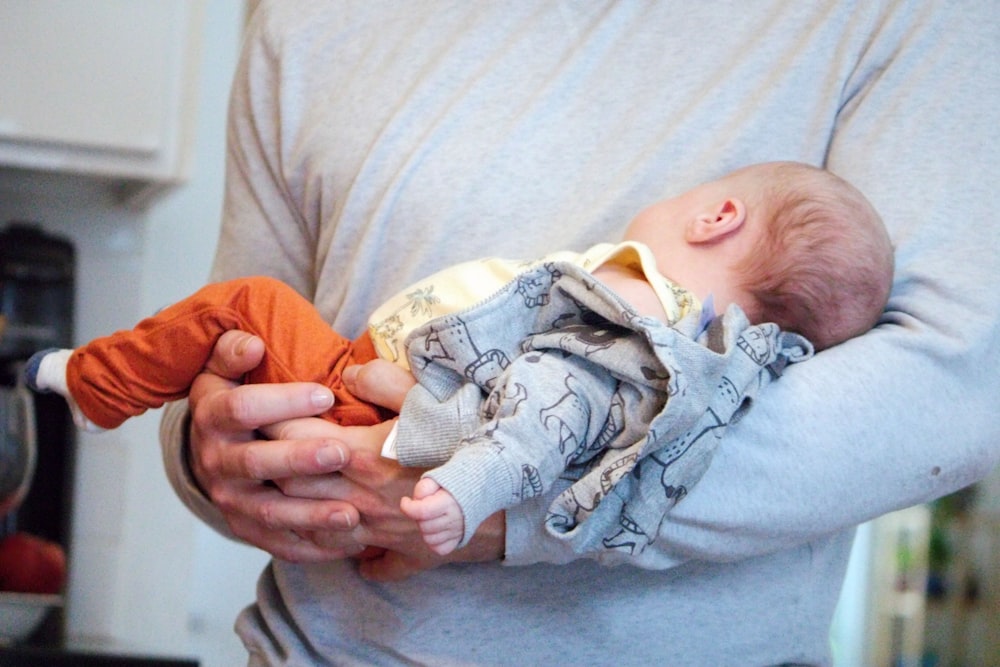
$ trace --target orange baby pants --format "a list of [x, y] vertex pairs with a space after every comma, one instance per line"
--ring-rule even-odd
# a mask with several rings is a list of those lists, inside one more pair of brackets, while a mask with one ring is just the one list
[[195, 377], [201, 373], [218, 339], [228, 330], [238, 329], [260, 336], [267, 350], [260, 365], [243, 377], [246, 383], [318, 382], [329, 387], [335, 395], [335, 405], [322, 417], [343, 425], [370, 425], [391, 417], [391, 413], [353, 397], [342, 384], [341, 373], [347, 365], [364, 363], [377, 357], [367, 332], [353, 342], [336, 333], [305, 298], [280, 281], [262, 276], [208, 285], [186, 299], [140, 322], [133, 330], [121, 331], [95, 340], [75, 350], [68, 363], [67, 377], [70, 393], [88, 419], [101, 428], [115, 428], [128, 418], [186, 396]]

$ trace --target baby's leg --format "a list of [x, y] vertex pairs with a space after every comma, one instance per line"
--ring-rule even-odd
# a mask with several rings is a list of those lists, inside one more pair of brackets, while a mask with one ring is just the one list
[[401, 501], [401, 509], [405, 515], [417, 522], [425, 542], [431, 550], [440, 555], [445, 555], [453, 551], [461, 541], [464, 530], [464, 522], [461, 508], [452, 495], [429, 477], [424, 477], [415, 485], [412, 499], [404, 497]]
[[[72, 352], [65, 364], [65, 384], [72, 399], [89, 421], [102, 428], [115, 428], [128, 418], [186, 396], [192, 381], [203, 369], [219, 337], [228, 330], [239, 329], [261, 337], [267, 348], [263, 362], [245, 378], [250, 382], [314, 381], [328, 385], [337, 397], [329, 419], [352, 424], [380, 422], [380, 411], [351, 397], [342, 384], [340, 370], [355, 359], [355, 345], [334, 332], [308, 301], [286, 285], [271, 278], [254, 277], [209, 285], [180, 302], [139, 323], [135, 328], [94, 340]], [[55, 383], [46, 388], [62, 393]]]

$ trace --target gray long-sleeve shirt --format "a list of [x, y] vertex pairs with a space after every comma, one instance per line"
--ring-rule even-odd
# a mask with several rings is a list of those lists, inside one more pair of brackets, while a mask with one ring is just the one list
[[[790, 369], [728, 433], [699, 483], [666, 517], [655, 543], [640, 554], [603, 551], [580, 554], [545, 530], [544, 517], [558, 489], [508, 510], [504, 564], [440, 567], [401, 584], [379, 585], [362, 580], [351, 562], [311, 565], [275, 562], [262, 574], [256, 603], [239, 620], [238, 631], [259, 664], [583, 664], [760, 665], [787, 662], [830, 664], [828, 633], [856, 524], [888, 511], [933, 498], [984, 477], [1000, 458], [995, 388], [1000, 368], [1000, 263], [996, 262], [1000, 80], [996, 75], [1000, 29], [991, 0], [830, 2], [442, 2], [310, 1], [265, 3], [250, 28], [232, 96], [224, 221], [213, 278], [266, 273], [281, 278], [309, 297], [340, 332], [359, 334], [370, 312], [400, 288], [445, 266], [480, 256], [531, 257], [621, 236], [621, 226], [646, 204], [752, 163], [786, 158], [826, 166], [859, 187], [882, 214], [897, 249], [894, 286], [887, 313], [875, 330]], [[169, 474], [187, 504], [222, 532], [226, 524], [184, 473], [180, 405], [163, 422]]]

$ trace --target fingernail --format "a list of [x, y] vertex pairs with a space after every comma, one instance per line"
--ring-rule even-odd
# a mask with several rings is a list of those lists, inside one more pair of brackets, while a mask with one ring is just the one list
[[334, 396], [328, 389], [318, 389], [312, 393], [310, 397], [313, 406], [320, 409], [325, 409], [331, 407], [334, 402]]
[[236, 341], [235, 351], [238, 356], [244, 354], [251, 337], [249, 336], [242, 336]]
[[349, 386], [355, 384], [359, 370], [359, 366], [348, 366], [343, 369], [341, 377], [343, 382]]
[[342, 465], [345, 461], [344, 451], [338, 445], [328, 445], [317, 450], [316, 455], [316, 461], [322, 466]]
[[330, 523], [335, 526], [349, 529], [354, 527], [352, 519], [348, 512], [340, 511], [333, 513], [330, 518]]

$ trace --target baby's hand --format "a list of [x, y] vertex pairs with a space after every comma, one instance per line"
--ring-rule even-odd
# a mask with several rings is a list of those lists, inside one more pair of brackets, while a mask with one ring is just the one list
[[407, 497], [401, 498], [401, 510], [408, 517], [416, 521], [426, 544], [431, 550], [440, 555], [445, 555], [453, 551], [460, 543], [464, 530], [464, 520], [460, 506], [450, 493], [445, 490], [431, 478], [424, 477], [415, 485], [412, 498]]

